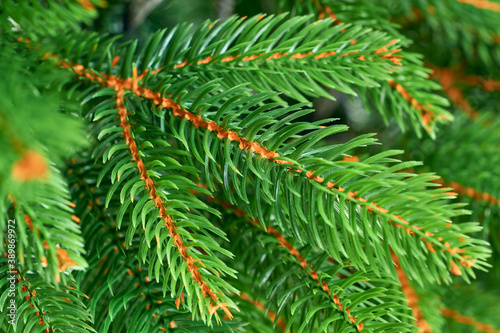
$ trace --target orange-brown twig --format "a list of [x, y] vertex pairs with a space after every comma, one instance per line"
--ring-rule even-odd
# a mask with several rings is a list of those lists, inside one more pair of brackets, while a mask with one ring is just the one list
[[477, 330], [481, 332], [488, 333], [500, 333], [500, 331], [493, 328], [493, 326], [479, 322], [474, 318], [472, 317], [465, 316], [454, 310], [447, 308], [443, 308], [445, 309], [441, 309], [441, 314], [445, 317], [450, 318], [459, 323], [467, 325], [472, 326]]
[[[264, 312], [266, 311], [266, 307], [260, 302], [249, 297], [247, 293], [242, 293], [239, 297], [244, 300], [253, 304], [255, 307]], [[286, 333], [286, 329], [287, 325], [285, 321], [280, 317], [278, 317], [277, 321], [276, 326]], [[269, 311], [266, 312], [266, 313], [269, 319], [274, 322], [276, 319], [276, 313]]]
[[415, 291], [406, 275], [402, 269], [398, 257], [392, 252], [392, 258], [395, 264], [396, 271], [401, 284], [401, 288], [403, 293], [405, 297], [408, 301], [408, 305], [412, 310], [413, 315], [416, 320], [416, 326], [421, 329], [420, 333], [431, 333], [432, 331], [430, 326], [424, 318], [424, 316], [418, 304], [419, 298], [418, 294]]
[[455, 77], [454, 73], [450, 69], [438, 68], [433, 68], [433, 73], [431, 74], [431, 78], [438, 79], [444, 91], [452, 102], [463, 110], [471, 119], [475, 119], [478, 115], [478, 111], [473, 109], [469, 103], [463, 95], [462, 91], [458, 87], [454, 86], [455, 81]]
[[500, 12], [500, 4], [491, 1], [485, 0], [457, 0], [458, 2], [475, 6], [476, 8], [489, 10], [497, 12]]
[[486, 192], [482, 192], [471, 187], [467, 187], [460, 184], [456, 182], [450, 182], [448, 183], [441, 179], [433, 181], [440, 184], [445, 187], [450, 187], [456, 192], [461, 195], [465, 195], [472, 198], [476, 199], [478, 201], [484, 201], [494, 205], [500, 205], [500, 200], [494, 196]]
[[179, 234], [175, 231], [176, 227], [172, 218], [166, 212], [165, 204], [162, 198], [156, 194], [157, 190], [154, 182], [149, 176], [143, 161], [139, 155], [139, 151], [136, 143], [131, 134], [130, 130], [131, 126], [127, 119], [127, 111], [122, 100], [125, 90], [116, 85], [117, 95], [116, 99], [120, 120], [120, 125], [123, 129], [122, 134], [125, 138], [133, 159], [136, 164], [139, 171], [151, 198], [155, 202], [155, 206], [159, 209], [159, 213], [163, 220], [166, 228], [169, 232], [170, 236], [174, 238], [174, 242], [182, 257], [186, 261], [188, 269], [191, 273], [195, 282], [198, 283], [204, 297], [209, 296], [215, 302], [219, 304], [209, 310], [213, 313], [218, 307], [222, 308], [228, 317], [232, 316], [225, 303], [219, 303], [218, 297], [212, 289], [207, 284], [203, 279], [193, 257], [188, 254], [188, 250]]
[[442, 68], [441, 70], [451, 74], [454, 79], [458, 82], [470, 86], [480, 86], [483, 90], [487, 92], [500, 91], [500, 81], [485, 78], [477, 75], [473, 75], [463, 76], [458, 74], [451, 68]]

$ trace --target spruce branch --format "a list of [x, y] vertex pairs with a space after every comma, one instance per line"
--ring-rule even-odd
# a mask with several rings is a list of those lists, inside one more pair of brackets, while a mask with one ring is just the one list
[[384, 8], [391, 8], [391, 14], [396, 17], [395, 21], [403, 24], [407, 30], [415, 30], [422, 36], [429, 39], [438, 47], [431, 50], [431, 54], [426, 55], [430, 60], [437, 51], [448, 53], [452, 50], [459, 51], [461, 56], [454, 56], [466, 61], [472, 65], [479, 65], [493, 74], [497, 61], [497, 55], [499, 48], [500, 29], [498, 25], [498, 13], [495, 9], [499, 7], [494, 1], [457, 0], [423, 1], [411, 0], [400, 6], [390, 6], [392, 1], [378, 0], [374, 4]]
[[[453, 190], [456, 193], [450, 193], [451, 198], [459, 196], [456, 201], [459, 206], [465, 208], [465, 203], [468, 203], [473, 212], [473, 218], [481, 223], [485, 228], [484, 234], [488, 236], [489, 242], [498, 248], [498, 225], [500, 189], [497, 183], [490, 181], [500, 174], [498, 154], [498, 143], [500, 139], [499, 132], [500, 124], [494, 113], [481, 110], [475, 119], [471, 119], [466, 115], [462, 114], [456, 117], [455, 122], [434, 141], [423, 141], [409, 140], [406, 145], [411, 151], [415, 147], [422, 147], [419, 158], [427, 160], [426, 167], [418, 168], [418, 172], [434, 170], [443, 178], [434, 181]], [[446, 159], [454, 163], [441, 163], [439, 159]], [[487, 206], [489, 213], [484, 215], [484, 210]], [[477, 177], [471, 178], [470, 173], [477, 174]], [[469, 164], [468, 161], [475, 161]]]
[[[435, 232], [423, 230], [421, 226], [411, 223], [400, 215], [380, 206], [377, 199], [367, 199], [356, 195], [360, 189], [350, 188], [346, 189], [329, 180], [333, 178], [335, 174], [330, 174], [328, 179], [318, 175], [313, 175], [316, 171], [302, 165], [289, 157], [285, 159], [272, 148], [269, 149], [256, 142], [250, 141], [231, 130], [225, 130], [215, 122], [205, 120], [200, 116], [187, 111], [181, 107], [170, 98], [165, 98], [151, 90], [143, 87], [137, 83], [140, 79], [148, 78], [146, 69], [138, 78], [134, 68], [134, 77], [125, 79], [102, 73], [98, 74], [87, 70], [81, 65], [70, 64], [61, 59], [61, 66], [72, 69], [76, 74], [110, 87], [124, 88], [131, 91], [138, 96], [151, 100], [156, 104], [171, 109], [174, 116], [186, 119], [197, 128], [205, 128], [212, 132], [217, 132], [217, 138], [237, 142], [239, 149], [247, 151], [251, 149], [264, 158], [279, 165], [288, 165], [287, 171], [296, 173], [319, 184], [325, 183], [324, 192], [330, 193], [342, 198], [341, 203], [348, 201], [365, 208], [368, 213], [383, 216], [390, 223], [407, 231], [408, 236], [415, 234], [425, 242], [429, 242], [423, 249], [435, 254], [434, 246], [438, 246], [440, 250], [447, 252], [459, 262], [464, 263], [464, 255], [474, 258], [473, 254], [461, 248], [465, 245], [457, 240], [465, 238], [460, 236], [451, 238], [444, 237], [444, 233], [437, 237]], [[457, 275], [462, 275], [461, 271], [454, 260], [448, 260], [452, 272]], [[316, 127], [316, 133], [322, 132], [325, 134], [338, 132], [338, 128], [332, 127], [328, 130]], [[297, 146], [303, 140], [292, 144], [288, 144], [284, 150]], [[314, 163], [320, 165], [327, 162], [318, 160]], [[381, 241], [372, 234], [371, 239]], [[344, 183], [355, 174], [345, 178]], [[295, 156], [300, 156], [297, 152], [293, 152]], [[470, 264], [463, 266], [468, 269]], [[359, 261], [357, 265], [363, 265]], [[308, 145], [313, 143], [309, 140]], [[305, 149], [302, 147], [299, 151]]]
[[[123, 129], [122, 135], [125, 137], [126, 144], [139, 171], [146, 190], [155, 206], [159, 209], [159, 214], [165, 222], [165, 226], [173, 240], [174, 244], [184, 260], [193, 280], [199, 285], [202, 296], [210, 299], [205, 306], [207, 307], [210, 317], [220, 308], [225, 312], [227, 316], [231, 317], [231, 314], [226, 303], [220, 300], [216, 293], [205, 281], [197, 265], [205, 266], [200, 259], [194, 259], [189, 253], [181, 237], [176, 231], [176, 227], [171, 217], [166, 212], [165, 199], [158, 195], [155, 183], [149, 175], [144, 162], [140, 156], [136, 141], [134, 140], [127, 117], [128, 113], [123, 101], [125, 90], [130, 90], [137, 95], [142, 96], [168, 108], [172, 108], [178, 112], [185, 114], [186, 118], [194, 119], [193, 121], [201, 121], [201, 118], [197, 118], [192, 114], [182, 110], [177, 104], [170, 99], [161, 98], [159, 94], [147, 89], [140, 87], [137, 82], [141, 81], [147, 73], [147, 71], [137, 77], [137, 71], [134, 67], [132, 78], [122, 79], [112, 75], [109, 76], [103, 73], [97, 74], [87, 70], [81, 65], [69, 63], [64, 60], [60, 60], [57, 56], [48, 54], [45, 58], [53, 58], [57, 60], [62, 67], [70, 69], [78, 75], [102, 84], [106, 87], [113, 88], [116, 92], [116, 107], [120, 120], [120, 125]], [[200, 312], [203, 319], [205, 319], [205, 313], [201, 307]], [[110, 154], [107, 158], [111, 158]]]
[[[490, 258], [489, 242], [499, 248], [500, 190], [493, 180], [498, 174], [499, 123], [490, 109], [497, 97], [497, 81], [484, 74], [496, 67], [499, 35], [494, 0], [411, 0], [390, 7], [391, 0], [278, 0], [278, 11], [291, 11], [287, 15], [230, 16], [226, 21], [207, 21], [197, 26], [186, 23], [152, 34], [145, 40], [121, 41], [120, 37], [82, 31], [96, 13], [97, 0], [6, 2], [0, 25], [6, 37], [0, 42], [0, 70], [6, 75], [0, 83], [0, 145], [7, 151], [0, 165], [0, 210], [5, 218], [15, 218], [23, 279], [19, 280], [20, 326], [10, 330], [120, 332], [168, 331], [204, 332], [425, 332], [445, 330], [467, 331], [473, 327], [493, 332], [496, 324], [491, 301], [498, 269], [487, 275], [476, 271], [498, 266], [498, 251]], [[394, 144], [393, 132], [378, 136], [384, 143], [381, 151], [373, 134], [352, 135], [363, 130], [333, 123], [336, 119], [304, 121], [314, 110], [308, 109], [314, 97], [333, 98], [332, 91], [358, 98], [353, 106], [377, 111], [387, 125], [392, 120], [402, 129], [412, 128], [399, 144], [408, 152], [388, 148]], [[455, 105], [436, 92], [442, 85], [430, 80], [419, 50], [438, 67], [435, 77], [444, 87], [444, 91]], [[490, 294], [482, 294], [474, 283], [470, 297], [462, 284], [478, 278]], [[0, 282], [0, 307], [5, 306], [7, 284]], [[466, 216], [464, 200], [472, 210], [472, 218]], [[460, 20], [465, 29], [458, 30], [455, 21]], [[86, 138], [78, 121], [86, 124]], [[67, 154], [79, 153], [69, 163]], [[87, 140], [93, 149], [83, 152]], [[450, 111], [461, 108], [470, 115]], [[5, 329], [2, 310], [0, 330]]]

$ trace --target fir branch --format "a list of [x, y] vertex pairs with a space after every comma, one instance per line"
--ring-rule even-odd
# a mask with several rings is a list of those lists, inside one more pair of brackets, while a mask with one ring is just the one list
[[[146, 75], [147, 71], [142, 74], [136, 80], [136, 74], [134, 74], [134, 79], [121, 79], [113, 76], [109, 76], [105, 84], [109, 87], [128, 89], [132, 90], [136, 95], [153, 100], [154, 104], [160, 105], [168, 109], [172, 109], [173, 115], [184, 118], [191, 122], [197, 128], [205, 128], [212, 132], [216, 132], [219, 139], [226, 139], [237, 142], [240, 149], [249, 151], [251, 150], [255, 153], [275, 163], [293, 165], [294, 163], [285, 160], [279, 159], [280, 154], [265, 147], [256, 142], [252, 142], [232, 131], [225, 130], [215, 122], [203, 120], [203, 118], [188, 111], [182, 108], [170, 98], [165, 98], [149, 89], [141, 87], [137, 82], [139, 81]], [[420, 231], [423, 227], [412, 225], [400, 216], [390, 213], [390, 211], [380, 206], [361, 197], [356, 197], [357, 191], [350, 191], [347, 195], [352, 201], [362, 206], [366, 206], [369, 213], [374, 213], [387, 216], [389, 222], [393, 223], [396, 227], [404, 229], [409, 234], [416, 234], [427, 242], [436, 243], [435, 239], [431, 241], [428, 234]], [[319, 176], [314, 176], [315, 170], [307, 170], [300, 166], [296, 168], [289, 167], [288, 170], [301, 174], [305, 174], [306, 177], [315, 181], [320, 184], [325, 183], [326, 188], [338, 195], [346, 191], [340, 186], [336, 186], [332, 181], [324, 182], [323, 178]], [[106, 77], [106, 73], [96, 77], [86, 71], [82, 71], [81, 67], [77, 65], [71, 66], [75, 72], [80, 75], [84, 75], [91, 79], [102, 80], [101, 77]], [[441, 243], [442, 248], [454, 255], [458, 252], [458, 248], [451, 248], [445, 246]], [[456, 268], [452, 271], [460, 275], [462, 274]], [[63, 61], [63, 67], [69, 66]]]
[[[277, 7], [282, 11], [287, 11], [301, 15], [313, 13], [317, 13], [320, 20], [328, 17], [334, 20], [333, 24], [341, 24], [347, 22], [354, 24], [373, 28], [378, 30], [382, 30], [386, 31], [396, 38], [405, 40], [406, 38], [397, 30], [397, 26], [390, 21], [390, 14], [387, 9], [374, 2], [358, 1], [306, 0], [280, 0]], [[366, 15], [363, 13], [371, 13], [371, 15]], [[406, 45], [409, 41], [403, 41]]]
[[[107, 87], [113, 88], [116, 92], [116, 106], [120, 120], [120, 125], [123, 129], [122, 135], [125, 137], [127, 145], [135, 162], [151, 198], [159, 210], [159, 214], [165, 222], [165, 226], [174, 240], [174, 244], [185, 261], [194, 281], [198, 283], [203, 296], [211, 299], [209, 302], [209, 310], [210, 316], [216, 312], [219, 308], [223, 310], [227, 316], [232, 317], [232, 315], [228, 308], [228, 304], [219, 300], [218, 296], [207, 284], [202, 277], [193, 257], [187, 253], [187, 249], [182, 240], [181, 236], [175, 231], [176, 227], [173, 220], [166, 212], [165, 204], [162, 198], [157, 195], [157, 190], [154, 181], [149, 177], [148, 172], [141, 158], [137, 149], [137, 145], [130, 132], [130, 125], [127, 119], [127, 111], [122, 101], [125, 91], [129, 90], [138, 95], [152, 100], [159, 105], [176, 110], [194, 122], [201, 121], [201, 118], [194, 115], [181, 109], [179, 105], [174, 102], [170, 99], [161, 98], [159, 94], [147, 89], [140, 87], [137, 82], [141, 81], [147, 74], [147, 70], [139, 76], [137, 76], [137, 69], [134, 67], [133, 78], [122, 79], [113, 75], [109, 76], [104, 73], [96, 74], [87, 70], [81, 65], [69, 63], [49, 53], [45, 58], [53, 58], [57, 60], [61, 66], [72, 70], [75, 74], [100, 83]], [[200, 260], [200, 265], [204, 265]], [[215, 306], [211, 303], [215, 301]]]
[[[0, 168], [0, 215], [19, 221], [16, 235], [22, 272], [16, 299], [21, 305], [15, 328], [5, 324], [6, 312], [0, 312], [0, 330], [51, 332], [208, 332], [311, 333], [336, 331], [344, 333], [405, 332], [441, 330], [444, 323], [456, 331], [478, 329], [494, 333], [494, 274], [478, 275], [489, 294], [481, 294], [476, 288], [469, 297], [455, 297], [467, 293], [462, 284], [475, 277], [475, 271], [498, 265], [498, 252], [490, 263], [488, 242], [475, 238], [482, 231], [500, 250], [500, 186], [491, 180], [500, 175], [498, 116], [482, 111], [495, 103], [498, 81], [465, 73], [494, 71], [500, 43], [496, 0], [407, 0], [395, 6], [392, 0], [277, 0], [277, 9], [291, 12], [275, 16], [233, 17], [221, 22], [206, 22], [194, 28], [186, 23], [151, 35], [146, 41], [117, 42], [120, 38], [81, 32], [105, 0], [27, 0], [21, 3], [8, 0], [1, 12], [0, 70], [6, 77], [0, 84], [0, 146], [6, 148]], [[396, 150], [353, 156], [352, 151], [378, 143], [372, 135], [360, 135], [348, 140], [347, 126], [331, 125], [332, 120], [302, 121], [315, 110], [305, 109], [315, 97], [333, 97], [357, 96], [366, 109], [378, 110], [386, 124], [393, 119], [403, 131], [411, 126], [418, 137], [426, 130], [431, 139], [405, 141], [406, 160], [423, 159], [427, 165], [413, 174], [404, 170], [416, 168], [419, 162], [402, 162]], [[431, 92], [441, 86], [430, 79], [419, 54], [399, 50], [412, 42], [397, 31], [392, 17], [404, 16], [411, 22], [402, 32], [419, 37], [413, 49], [430, 46], [424, 54], [443, 67], [437, 71], [450, 99], [470, 115], [468, 119], [462, 114], [436, 137], [437, 125], [451, 121], [447, 99]], [[92, 152], [83, 152], [64, 177], [61, 172], [70, 145], [80, 146], [92, 140]], [[452, 53], [467, 59], [468, 70], [453, 73], [445, 66], [453, 66]], [[470, 223], [462, 199], [470, 201], [474, 218], [483, 224]], [[7, 299], [5, 279], [0, 281], [0, 310]], [[62, 94], [77, 97], [78, 105], [56, 98]], [[86, 138], [75, 120], [85, 121], [90, 133]], [[420, 170], [437, 170], [443, 179]], [[426, 282], [454, 284], [435, 288]], [[66, 177], [73, 184], [68, 195]], [[61, 128], [54, 132], [51, 120]]]
[[[156, 104], [171, 109], [174, 116], [181, 117], [188, 120], [197, 128], [204, 128], [217, 133], [218, 139], [227, 139], [238, 143], [239, 149], [247, 151], [253, 150], [264, 158], [276, 164], [292, 165], [297, 167], [287, 167], [287, 171], [300, 174], [304, 177], [324, 186], [328, 193], [339, 196], [346, 201], [350, 201], [365, 208], [368, 213], [383, 216], [389, 223], [408, 232], [408, 236], [415, 234], [425, 242], [429, 242], [425, 248], [429, 252], [435, 253], [433, 247], [437, 246], [443, 251], [447, 252], [459, 262], [463, 262], [463, 255], [469, 255], [466, 250], [449, 244], [453, 240], [448, 238], [448, 242], [442, 241], [443, 237], [437, 236], [434, 232], [422, 231], [422, 227], [411, 223], [401, 216], [382, 207], [371, 199], [366, 199], [355, 194], [359, 191], [351, 188], [347, 192], [340, 186], [335, 186], [334, 182], [324, 181], [323, 177], [314, 175], [315, 171], [303, 166], [299, 163], [285, 160], [276, 152], [241, 136], [234, 131], [223, 130], [216, 122], [205, 120], [200, 116], [187, 111], [181, 107], [170, 98], [165, 98], [151, 90], [143, 87], [137, 83], [140, 79], [147, 78], [148, 71], [146, 70], [138, 77], [124, 79], [103, 73], [97, 74], [87, 70], [81, 65], [72, 64], [60, 59], [61, 66], [72, 69], [77, 74], [110, 87], [117, 87], [130, 90], [136, 95], [151, 100]], [[462, 271], [458, 267], [454, 260], [448, 260], [452, 274], [462, 275]], [[460, 235], [452, 242], [459, 245]], [[52, 54], [47, 57], [56, 57]]]
[[[210, 327], [195, 319], [184, 308], [184, 292], [176, 300], [174, 294], [175, 290], [168, 288], [166, 279], [155, 282], [154, 278], [159, 272], [152, 269], [151, 265], [144, 267], [139, 261], [141, 250], [137, 243], [127, 246], [125, 233], [113, 231], [116, 227], [114, 216], [119, 205], [112, 205], [106, 209], [104, 201], [110, 186], [106, 184], [96, 187], [96, 182], [100, 171], [98, 167], [87, 168], [88, 164], [85, 159], [72, 165], [71, 180], [76, 182], [72, 188], [73, 196], [79, 199], [76, 209], [82, 217], [83, 231], [89, 250], [89, 269], [85, 272], [78, 272], [79, 287], [89, 294], [88, 306], [95, 319], [95, 328], [100, 332], [112, 332], [126, 330], [133, 332], [144, 330], [150, 331], [178, 329], [197, 332], [230, 332], [232, 328], [244, 328], [241, 315], [236, 312], [236, 318], [226, 324], [226, 320], [222, 321], [220, 327]], [[126, 319], [133, 316], [134, 320], [131, 324]], [[166, 295], [170, 293], [172, 297]]]
[[[441, 108], [442, 102], [435, 99], [431, 102], [431, 94], [422, 94], [423, 86], [419, 81], [420, 90], [413, 88], [414, 92], [410, 93], [403, 86], [417, 86], [416, 82], [407, 81], [409, 77], [415, 78], [410, 75], [410, 66], [414, 65], [414, 61], [410, 55], [402, 52], [397, 55], [393, 55], [402, 49], [390, 51], [385, 47], [375, 51], [375, 54], [387, 52], [382, 58], [388, 59], [396, 65], [402, 66], [402, 68], [393, 71], [395, 74], [392, 79], [386, 80], [388, 86], [394, 89], [402, 98], [402, 103], [408, 103], [407, 111], [417, 112], [419, 122], [431, 136], [434, 136], [434, 127], [436, 122], [451, 121], [453, 117]], [[321, 5], [321, 1], [318, 0], [314, 2], [319, 13], [318, 18], [323, 19], [326, 13], [333, 20], [335, 25], [343, 24], [343, 22], [337, 20], [337, 16], [329, 5]], [[381, 93], [377, 93], [371, 98], [375, 107], [380, 108], [384, 103], [380, 102], [376, 102], [380, 97]], [[363, 87], [360, 91], [366, 104], [369, 100], [365, 97], [369, 91]], [[396, 117], [399, 126], [404, 130], [405, 126], [396, 115], [397, 113], [393, 111], [393, 116]], [[356, 23], [355, 17], [350, 17], [352, 21], [348, 21], [348, 23]], [[418, 135], [420, 135], [419, 129], [416, 129]], [[410, 120], [415, 121], [413, 115]], [[406, 65], [401, 63], [406, 60]], [[416, 94], [421, 95], [417, 99]], [[343, 28], [342, 33], [347, 31]], [[401, 74], [397, 76], [398, 71]], [[383, 114], [386, 121], [385, 113]], [[353, 40], [354, 44], [357, 41]]]
[[[194, 282], [198, 283], [204, 297], [209, 297], [215, 302], [214, 306], [210, 308], [210, 314], [212, 314], [220, 307], [230, 319], [232, 315], [228, 308], [226, 303], [221, 302], [216, 294], [207, 284], [203, 279], [193, 257], [188, 253], [187, 248], [184, 244], [182, 238], [175, 230], [176, 228], [173, 220], [166, 212], [165, 204], [162, 198], [156, 194], [157, 190], [155, 183], [148, 175], [148, 171], [139, 155], [137, 145], [130, 132], [131, 127], [127, 119], [128, 112], [123, 103], [122, 99], [125, 92], [123, 88], [116, 86], [117, 94], [116, 100], [117, 104], [116, 107], [119, 111], [120, 125], [123, 129], [122, 135], [124, 136], [134, 161], [135, 162], [151, 198], [155, 202], [155, 206], [158, 207], [160, 215], [165, 222], [165, 226], [174, 240], [174, 243], [182, 257], [186, 261], [187, 266], [193, 277]], [[135, 84], [136, 72], [134, 72], [134, 80], [132, 80], [132, 88]], [[205, 266], [204, 263], [200, 261], [201, 266]], [[209, 305], [212, 305], [211, 300]]]
[[[325, 292], [333, 302], [337, 309], [347, 317], [348, 322], [354, 326], [358, 332], [362, 332], [365, 326], [351, 311], [348, 307], [343, 305], [351, 303], [349, 299], [344, 299], [344, 304], [339, 300], [343, 297], [332, 292], [323, 274], [319, 271], [314, 269], [312, 265], [308, 262], [298, 249], [291, 244], [279, 231], [269, 225], [265, 228], [261, 227], [265, 225], [251, 217], [241, 209], [217, 197], [214, 198], [207, 195], [206, 197], [209, 202], [213, 202], [219, 204], [223, 208], [232, 211], [238, 218], [242, 218], [248, 223], [274, 237], [278, 242], [280, 247], [284, 247], [289, 252], [291, 256], [295, 257], [297, 261], [310, 278], [317, 283], [321, 290]], [[344, 275], [340, 272], [337, 272], [336, 275], [341, 279], [345, 279], [349, 280], [349, 276]], [[326, 261], [334, 264], [338, 264], [333, 258], [327, 258]], [[366, 327], [365, 331], [371, 332], [371, 323]], [[368, 301], [366, 305], [367, 306], [371, 305]], [[350, 276], [355, 273], [349, 272]], [[205, 186], [199, 184], [200, 188]]]
[[[451, 188], [456, 194], [449, 193], [453, 198], [458, 194], [460, 200], [466, 199], [473, 211], [473, 217], [483, 224], [492, 244], [498, 244], [497, 234], [496, 234], [499, 209], [500, 188], [497, 183], [490, 181], [500, 174], [498, 154], [498, 143], [500, 139], [500, 123], [495, 114], [483, 111], [473, 121], [465, 115], [458, 116], [453, 124], [439, 136], [437, 141], [423, 141], [411, 140], [405, 145], [410, 151], [418, 147], [424, 147], [419, 158], [427, 161], [426, 166], [418, 171], [426, 171], [433, 170], [439, 173], [442, 179], [433, 181], [439, 184]], [[454, 163], [442, 163], [442, 158]], [[477, 177], [471, 178], [470, 173], [477, 174]], [[464, 207], [464, 202], [457, 202], [460, 206]], [[490, 212], [484, 215], [485, 208]]]
[[[343, 265], [338, 265], [334, 270], [331, 265], [325, 265], [329, 262], [323, 254], [315, 258], [318, 266], [322, 266], [321, 272], [312, 270], [311, 265], [307, 265], [305, 270], [296, 259], [305, 248], [298, 250], [281, 236], [277, 236], [267, 232], [259, 227], [261, 233], [268, 236], [264, 239], [252, 233], [250, 242], [255, 243], [255, 237], [265, 248], [266, 253], [271, 252], [275, 263], [272, 270], [265, 270], [265, 281], [271, 281], [272, 295], [278, 298], [278, 305], [282, 314], [286, 313], [286, 302], [291, 302], [291, 316], [288, 320], [287, 330], [300, 326], [299, 331], [315, 332], [326, 331], [332, 325], [339, 327], [349, 332], [381, 332], [398, 327], [399, 331], [413, 331], [410, 325], [399, 322], [401, 311], [408, 309], [397, 302], [404, 299], [396, 295], [388, 295], [389, 290], [382, 288], [378, 288], [366, 281], [370, 281], [369, 275], [364, 275], [358, 272], [351, 275], [342, 277], [340, 281], [332, 278]], [[305, 295], [299, 294], [293, 297], [293, 292], [298, 290], [304, 282], [298, 282], [288, 286], [282, 286], [283, 278], [296, 272], [288, 267], [282, 267], [286, 273], [273, 272], [278, 268], [277, 263], [282, 262], [280, 266], [287, 262], [284, 257], [279, 256], [273, 251], [284, 248], [293, 259], [294, 265], [300, 267], [299, 276], [304, 275], [313, 282], [322, 297], [326, 297], [331, 305], [312, 308], [303, 304], [313, 296], [308, 288]], [[247, 258], [247, 251], [255, 246], [246, 243], [240, 245], [246, 248], [242, 261], [245, 265], [240, 274], [240, 279], [253, 272], [256, 267], [252, 268], [252, 264], [258, 262], [263, 264], [262, 260]], [[393, 318], [399, 323], [388, 326], [383, 317], [387, 312], [381, 308], [391, 309]], [[260, 281], [260, 276], [250, 276], [251, 281]], [[271, 272], [278, 273], [276, 277], [280, 282], [269, 276]], [[285, 295], [275, 289], [279, 287], [284, 287]], [[316, 312], [322, 308], [326, 313], [322, 315]], [[311, 249], [304, 250], [313, 258]], [[235, 227], [241, 232], [243, 227], [239, 225]], [[316, 323], [316, 327], [307, 327], [306, 324], [312, 325]], [[306, 313], [308, 313], [306, 319], [301, 319]], [[246, 223], [250, 228], [254, 228], [250, 223]], [[261, 254], [256, 254], [256, 258], [261, 258]], [[236, 244], [242, 243], [237, 239]], [[355, 309], [351, 312], [348, 308]], [[246, 236], [248, 231], [244, 229]], [[250, 263], [247, 268], [246, 262]], [[343, 316], [334, 315], [339, 313]], [[261, 282], [259, 288], [263, 287]]]
[[[492, 1], [460, 0], [433, 1], [427, 0], [408, 0], [402, 6], [392, 7], [391, 14], [395, 17], [401, 17], [395, 21], [405, 24], [407, 31], [414, 30], [426, 40], [430, 40], [435, 47], [428, 49], [426, 56], [430, 59], [435, 56], [436, 52], [443, 53], [443, 59], [458, 58], [466, 60], [471, 64], [478, 64], [489, 72], [494, 72], [498, 62], [497, 54], [498, 50], [500, 30], [497, 23], [499, 14], [495, 11], [479, 7], [495, 8], [499, 6]], [[376, 0], [376, 4], [383, 7], [390, 6], [391, 0]], [[450, 50], [460, 51], [452, 56]]]

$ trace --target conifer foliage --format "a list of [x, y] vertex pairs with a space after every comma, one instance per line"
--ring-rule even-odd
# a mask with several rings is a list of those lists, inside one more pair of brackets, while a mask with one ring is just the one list
[[[499, 332], [500, 276], [500, 125], [499, 121], [500, 3], [496, 0], [371, 0], [277, 0], [269, 7], [250, 2], [225, 19], [176, 24], [136, 39], [102, 32], [96, 22], [124, 6], [93, 0], [1, 1], [0, 79], [0, 233], [4, 236], [0, 245], [0, 332], [10, 332]], [[322, 105], [342, 105], [333, 118], [317, 116]], [[366, 120], [364, 128], [347, 126], [356, 116]], [[244, 16], [247, 9], [260, 14]], [[173, 4], [170, 11], [183, 7]]]

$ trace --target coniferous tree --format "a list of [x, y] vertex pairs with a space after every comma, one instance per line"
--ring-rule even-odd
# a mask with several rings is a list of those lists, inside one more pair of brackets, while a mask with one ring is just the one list
[[215, 8], [203, 0], [108, 2], [101, 0], [1, 1], [0, 79], [0, 232], [4, 236], [0, 246], [0, 332], [500, 332], [500, 255], [500, 128], [499, 113], [500, 3], [496, 0], [338, 0], [283, 0], [256, 2], [219, 1]]

